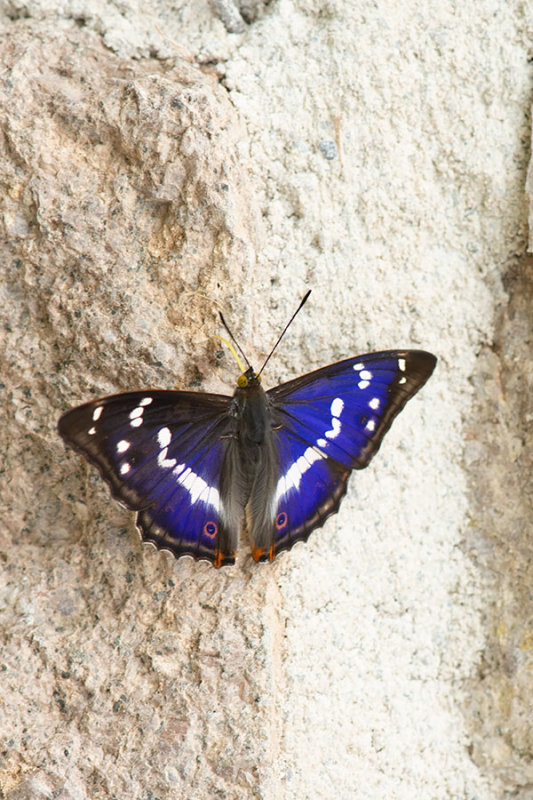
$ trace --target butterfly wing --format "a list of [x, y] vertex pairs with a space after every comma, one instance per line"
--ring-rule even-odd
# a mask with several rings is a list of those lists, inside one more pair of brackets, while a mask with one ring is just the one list
[[358, 356], [323, 368], [270, 390], [267, 394], [272, 410], [278, 458], [279, 477], [272, 502], [274, 527], [267, 542], [263, 534], [260, 541], [254, 543], [254, 557], [258, 560], [273, 559], [279, 551], [291, 548], [296, 541], [307, 539], [312, 530], [322, 525], [329, 516], [338, 510], [351, 470], [365, 468], [379, 448], [385, 434], [406, 403], [426, 382], [434, 370], [437, 358], [423, 351], [386, 351]]
[[116, 498], [128, 508], [138, 511], [137, 524], [144, 540], [152, 542], [158, 549], [168, 549], [176, 556], [189, 555], [196, 559], [207, 559], [217, 566], [234, 563], [238, 531], [228, 530], [221, 521], [220, 478], [228, 441], [232, 434], [234, 424], [230, 411], [231, 397], [193, 392], [151, 391], [125, 393], [96, 400], [69, 411], [59, 421], [59, 432], [65, 441], [80, 452], [97, 467]]

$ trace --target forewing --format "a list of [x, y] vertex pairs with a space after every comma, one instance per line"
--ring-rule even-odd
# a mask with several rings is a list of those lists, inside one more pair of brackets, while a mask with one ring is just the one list
[[138, 511], [137, 524], [144, 540], [151, 542], [161, 549], [168, 549], [176, 556], [189, 555], [197, 559], [206, 559], [218, 566], [234, 562], [238, 531], [228, 531], [221, 522], [220, 477], [228, 439], [233, 423], [229, 412], [231, 397], [193, 392], [148, 391], [127, 393], [101, 398], [69, 411], [59, 421], [59, 434], [97, 467], [115, 497], [130, 509]]
[[351, 470], [365, 468], [379, 448], [385, 434], [408, 400], [423, 386], [434, 370], [437, 358], [423, 351], [388, 351], [358, 356], [323, 368], [270, 390], [267, 394], [272, 409], [279, 464], [279, 479], [273, 502], [274, 528], [269, 548], [264, 544], [262, 558], [272, 559], [281, 550], [290, 548], [296, 541], [307, 538], [313, 529], [322, 525], [329, 515], [337, 511]]
[[277, 412], [276, 423], [295, 437], [323, 451], [328, 457], [333, 458], [351, 469], [361, 469], [367, 466], [379, 448], [385, 434], [406, 403], [426, 382], [434, 370], [436, 359], [432, 354], [421, 351], [387, 351], [358, 356], [326, 367], [274, 388], [266, 394]]

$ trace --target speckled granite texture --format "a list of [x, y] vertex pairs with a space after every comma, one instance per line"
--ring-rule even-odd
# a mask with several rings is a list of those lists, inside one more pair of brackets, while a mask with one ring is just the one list
[[[0, 797], [12, 800], [190, 800], [474, 800], [530, 800], [533, 783], [531, 713], [531, 265], [527, 258], [526, 168], [529, 154], [530, 44], [524, 7], [518, 2], [391, 4], [287, 2], [232, 4], [28, 1], [0, 5], [0, 248], [0, 504]], [[221, 308], [255, 364], [259, 364], [308, 286], [314, 293], [264, 376], [267, 386], [354, 353], [391, 347], [424, 347], [439, 355], [438, 371], [395, 424], [370, 469], [352, 477], [340, 514], [271, 566], [252, 563], [245, 542], [235, 567], [218, 570], [142, 546], [131, 515], [112, 501], [97, 474], [58, 440], [56, 420], [70, 406], [101, 394], [144, 387], [232, 391], [238, 370], [214, 339]], [[235, 19], [242, 33], [228, 33], [228, 19]]]

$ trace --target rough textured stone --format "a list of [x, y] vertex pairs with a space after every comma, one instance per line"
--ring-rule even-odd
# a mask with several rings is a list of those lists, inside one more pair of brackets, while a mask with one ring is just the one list
[[[265, 574], [233, 576], [182, 564], [176, 575], [174, 560], [143, 549], [125, 514], [109, 503], [93, 473], [60, 446], [55, 433], [58, 411], [85, 397], [138, 385], [173, 385], [178, 372], [185, 384], [201, 386], [204, 373], [216, 374], [216, 346], [208, 337], [221, 287], [230, 283], [242, 298], [253, 245], [253, 217], [238, 152], [241, 129], [227, 97], [214, 80], [189, 64], [129, 63], [106, 51], [97, 37], [66, 22], [58, 27], [20, 22], [15, 35], [3, 39], [2, 247], [3, 377], [5, 390], [2, 453], [6, 483], [2, 492], [9, 525], [3, 533], [4, 598], [16, 611], [5, 622], [2, 655], [8, 691], [3, 710], [8, 732], [2, 782], [4, 794], [15, 797], [56, 796], [78, 798], [181, 795], [196, 784], [207, 797], [226, 786], [225, 795], [235, 797], [258, 784], [263, 766], [256, 753], [269, 750], [270, 732], [255, 709], [269, 697], [271, 680], [263, 647]], [[190, 340], [179, 352], [172, 342]]]
[[531, 522], [533, 515], [533, 488], [531, 482], [533, 466], [533, 372], [531, 358], [533, 339], [533, 259], [525, 256], [511, 264], [505, 280], [509, 301], [501, 310], [493, 345], [482, 350], [474, 380], [476, 392], [475, 417], [467, 430], [465, 456], [472, 482], [471, 529], [467, 539], [474, 559], [480, 564], [486, 583], [486, 614], [490, 624], [476, 673], [470, 679], [469, 723], [473, 758], [490, 776], [504, 778], [507, 785], [516, 787], [516, 796], [526, 798], [530, 796], [533, 774], [530, 755], [533, 750], [533, 732], [531, 714], [531, 667], [533, 654], [531, 586], [533, 579], [533, 545], [531, 539]]
[[[530, 93], [526, 15], [520, 2], [395, 4], [271, 3], [242, 36], [228, 33], [206, 4], [27, 1], [2, 5], [0, 105], [2, 109], [0, 306], [2, 378], [0, 441], [1, 504], [0, 792], [9, 800], [135, 798], [270, 798], [527, 799], [530, 792], [530, 495], [524, 476], [530, 470], [528, 321], [530, 288], [525, 265], [509, 270], [526, 247], [525, 183]], [[339, 516], [270, 567], [252, 564], [244, 546], [236, 567], [218, 571], [141, 546], [130, 515], [111, 501], [98, 476], [59, 442], [54, 426], [64, 408], [100, 394], [144, 386], [232, 391], [235, 366], [216, 356], [217, 308], [222, 308], [255, 363], [260, 361], [308, 285], [315, 292], [264, 377], [270, 384], [360, 350], [423, 345], [441, 358], [435, 377], [399, 418], [371, 469], [353, 477]]]

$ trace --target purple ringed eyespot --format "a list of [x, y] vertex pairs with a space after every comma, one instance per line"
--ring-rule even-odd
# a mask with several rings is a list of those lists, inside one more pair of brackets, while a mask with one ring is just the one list
[[218, 527], [216, 523], [212, 521], [208, 521], [205, 525], [203, 530], [204, 534], [210, 538], [214, 538], [218, 531]]
[[287, 524], [287, 515], [285, 512], [281, 512], [277, 515], [276, 520], [276, 528], [279, 530], [283, 529]]

